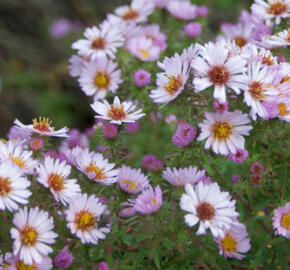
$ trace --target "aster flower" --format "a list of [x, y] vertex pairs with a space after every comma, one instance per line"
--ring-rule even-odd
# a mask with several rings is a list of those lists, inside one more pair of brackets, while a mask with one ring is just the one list
[[233, 90], [238, 94], [240, 93], [240, 89], [244, 89], [244, 75], [240, 74], [245, 71], [246, 60], [242, 59], [242, 57], [238, 55], [234, 56], [229, 55], [229, 49], [225, 48], [222, 43], [209, 43], [204, 47], [200, 49], [200, 56], [199, 56], [193, 60], [191, 65], [195, 72], [196, 77], [193, 81], [196, 91], [202, 91], [206, 89], [212, 85], [214, 85], [214, 91], [213, 95], [215, 99], [217, 99], [222, 103], [226, 102], [226, 86]]
[[26, 177], [22, 176], [22, 173], [9, 163], [5, 162], [0, 164], [0, 209], [4, 211], [6, 209], [12, 212], [19, 209], [18, 204], [28, 204], [28, 198], [33, 194], [27, 189], [30, 185], [30, 181]]
[[40, 117], [37, 119], [38, 118], [33, 119], [33, 124], [26, 125], [22, 124], [19, 120], [15, 119], [14, 123], [17, 128], [27, 131], [31, 133], [35, 133], [41, 136], [58, 137], [68, 137], [67, 133], [69, 128], [65, 127], [59, 130], [55, 130], [55, 128], [51, 126], [52, 123], [48, 118], [44, 117]]
[[119, 7], [115, 10], [115, 14], [117, 15], [125, 21], [128, 22], [134, 22], [138, 23], [147, 21], [147, 17], [154, 11], [154, 5], [151, 1], [145, 0], [133, 0], [129, 7], [128, 5]]
[[172, 140], [173, 144], [179, 147], [184, 147], [186, 146], [194, 140], [196, 136], [196, 129], [195, 127], [191, 125], [186, 123], [181, 123], [183, 124], [179, 124], [176, 132], [172, 138]]
[[261, 63], [253, 63], [248, 66], [248, 70], [246, 78], [246, 87], [244, 93], [244, 101], [247, 105], [251, 107], [250, 114], [255, 121], [257, 118], [257, 113], [261, 118], [266, 118], [268, 114], [265, 108], [263, 107], [262, 102], [269, 100], [274, 96], [278, 96], [278, 92], [272, 87], [271, 88], [275, 74], [268, 72], [268, 67], [262, 67]]
[[68, 268], [73, 262], [74, 258], [73, 254], [69, 251], [67, 246], [62, 249], [62, 250], [54, 259], [54, 265], [57, 267], [64, 269]]
[[131, 101], [126, 101], [121, 103], [121, 102], [118, 96], [115, 96], [113, 104], [110, 105], [105, 99], [103, 102], [104, 103], [96, 101], [95, 103], [91, 105], [92, 108], [98, 115], [94, 117], [106, 120], [109, 120], [111, 123], [121, 125], [119, 124], [126, 123], [135, 122], [135, 121], [140, 119], [141, 118], [146, 114], [142, 113], [142, 109], [135, 111], [136, 107]]
[[246, 256], [241, 254], [241, 253], [245, 253], [249, 251], [251, 246], [250, 243], [250, 238], [248, 238], [248, 236], [247, 229], [245, 225], [237, 221], [236, 221], [231, 225], [230, 229], [226, 229], [224, 232], [225, 236], [216, 238], [215, 241], [217, 242], [220, 252], [220, 254], [227, 258], [236, 258], [240, 260], [244, 258]]
[[281, 48], [285, 47], [290, 46], [290, 28], [288, 28], [283, 31], [276, 34], [277, 35], [272, 35], [270, 36], [268, 35], [263, 38], [262, 41], [263, 46], [264, 46], [269, 49], [277, 48]]
[[161, 189], [158, 184], [154, 190], [150, 185], [145, 189], [143, 190], [141, 194], [137, 197], [135, 201], [134, 208], [137, 212], [144, 214], [151, 214], [158, 211], [160, 208], [162, 204], [162, 193]]
[[88, 178], [95, 182], [105, 185], [110, 185], [116, 182], [117, 182], [118, 169], [114, 169], [115, 165], [114, 163], [109, 163], [107, 159], [104, 159], [103, 155], [99, 153], [94, 152], [90, 152], [88, 151], [90, 150], [87, 149], [79, 151], [76, 152], [77, 156], [76, 155], [75, 160], [77, 167], [77, 169], [84, 173]]
[[257, 176], [262, 175], [263, 171], [263, 165], [259, 162], [255, 162], [251, 164], [250, 171], [254, 174], [252, 175]]
[[193, 185], [198, 183], [205, 175], [205, 170], [200, 171], [195, 167], [190, 166], [188, 167], [178, 169], [174, 167], [173, 169], [167, 167], [162, 173], [163, 178], [165, 179], [173, 185], [176, 186], [186, 186], [184, 185], [189, 184]]
[[84, 67], [84, 63], [88, 62], [81, 57], [77, 55], [72, 55], [69, 59], [69, 64], [68, 69], [71, 77], [78, 77], [80, 76], [82, 72], [82, 68]]
[[154, 155], [150, 154], [148, 154], [144, 156], [142, 160], [142, 168], [146, 170], [159, 171], [161, 170], [163, 166], [163, 162]]
[[182, 56], [175, 54], [173, 58], [167, 59], [162, 63], [157, 64], [165, 71], [161, 73], [157, 73], [157, 89], [151, 91], [149, 96], [153, 101], [155, 103], [168, 103], [173, 100], [183, 91], [184, 87], [189, 75], [189, 63], [183, 60]]
[[126, 126], [126, 131], [129, 133], [137, 133], [139, 131], [140, 127], [140, 124], [137, 120], [136, 122], [130, 123], [129, 122]]
[[205, 234], [207, 229], [209, 228], [214, 237], [225, 237], [224, 229], [230, 229], [233, 222], [233, 218], [235, 218], [239, 215], [235, 209], [235, 205], [236, 201], [231, 201], [231, 197], [229, 193], [220, 191], [220, 188], [217, 183], [213, 183], [206, 185], [200, 181], [194, 188], [191, 184], [186, 184], [185, 189], [186, 193], [182, 195], [180, 202], [180, 206], [182, 210], [189, 212], [190, 214], [185, 215], [185, 221], [187, 225], [191, 227], [195, 225], [199, 222], [199, 228], [196, 234], [199, 235]]
[[194, 38], [200, 35], [202, 29], [202, 25], [200, 23], [196, 23], [193, 22], [186, 24], [184, 28], [184, 31], [186, 35], [190, 38]]
[[221, 103], [217, 100], [215, 100], [213, 104], [215, 111], [219, 113], [227, 112], [229, 108], [229, 103], [227, 102]]
[[290, 16], [290, 1], [288, 0], [266, 0], [266, 2], [263, 0], [255, 0], [255, 2], [251, 7], [252, 13], [266, 20], [267, 24], [271, 24], [271, 20], [274, 19], [275, 23], [276, 24], [280, 24], [282, 18], [289, 18]]
[[155, 45], [151, 39], [144, 36], [134, 36], [128, 40], [128, 42], [126, 46], [127, 50], [135, 56], [142, 61], [146, 62], [150, 61], [154, 61], [158, 59], [160, 55], [161, 51], [159, 46]]
[[137, 70], [134, 74], [134, 81], [135, 85], [139, 87], [143, 87], [149, 84], [150, 84], [151, 78], [151, 73], [145, 70], [141, 69]]
[[6, 253], [5, 256], [5, 261], [10, 265], [5, 267], [2, 269], [9, 270], [51, 270], [53, 267], [51, 258], [50, 258], [47, 256], [43, 256], [42, 259], [43, 259], [42, 263], [32, 263], [32, 265], [25, 264], [19, 257], [19, 255], [14, 256], [14, 255], [10, 253]]
[[248, 156], [248, 151], [245, 149], [237, 149], [236, 153], [235, 154], [231, 153], [229, 154], [228, 159], [234, 162], [236, 162], [241, 163], [245, 161]]
[[109, 270], [109, 267], [107, 262], [100, 262], [98, 265], [98, 270]]
[[81, 39], [77, 41], [72, 44], [72, 48], [78, 50], [78, 54], [83, 57], [87, 59], [95, 59], [100, 56], [104, 57], [104, 56], [108, 55], [109, 57], [114, 59], [118, 48], [124, 46], [124, 38], [117, 27], [112, 27], [111, 23], [105, 22], [99, 28], [95, 26], [91, 28], [87, 28], [84, 33], [85, 39]]
[[211, 147], [216, 154], [228, 155], [230, 152], [234, 154], [236, 153], [238, 149], [245, 149], [245, 138], [241, 135], [248, 136], [250, 131], [251, 131], [253, 126], [247, 125], [250, 121], [247, 115], [238, 110], [233, 112], [215, 113], [205, 113], [206, 120], [198, 126], [201, 128], [201, 133], [197, 139], [199, 142], [207, 138], [205, 145], [205, 149], [209, 149]]
[[98, 244], [99, 239], [105, 239], [105, 233], [110, 233], [110, 228], [107, 226], [102, 227], [102, 219], [107, 207], [103, 204], [93, 195], [89, 196], [86, 194], [80, 194], [75, 197], [70, 204], [68, 209], [65, 211], [67, 224], [67, 228], [81, 240], [82, 244], [90, 243], [94, 244]]
[[263, 178], [262, 179], [262, 175], [254, 175], [250, 177], [249, 181], [251, 184], [255, 186], [259, 186], [262, 182]]
[[117, 126], [113, 124], [108, 123], [103, 126], [103, 134], [105, 138], [109, 139], [113, 139], [117, 137], [118, 135], [118, 130]]
[[170, 14], [174, 17], [178, 19], [185, 20], [191, 20], [195, 18], [196, 16], [196, 6], [191, 4], [191, 2], [186, 0], [186, 1], [175, 0], [171, 0], [167, 5], [167, 9]]
[[9, 140], [9, 141], [5, 143], [1, 141], [0, 142], [0, 160], [3, 162], [9, 162], [23, 173], [26, 174], [33, 174], [35, 168], [38, 163], [38, 161], [32, 159], [33, 152], [31, 151], [24, 150], [24, 146], [17, 141]]
[[231, 180], [230, 179], [231, 184], [234, 184], [239, 182], [240, 176], [238, 175], [232, 175]]
[[110, 60], [105, 57], [98, 57], [97, 59], [89, 61], [84, 63], [80, 77], [78, 81], [84, 93], [88, 96], [93, 96], [95, 100], [102, 99], [106, 98], [107, 92], [115, 93], [121, 83], [123, 82], [121, 78], [121, 71], [117, 68], [117, 64]]
[[136, 213], [136, 211], [134, 207], [135, 201], [130, 199], [126, 202], [122, 204], [123, 209], [119, 212], [119, 216], [126, 218], [134, 216]]
[[124, 165], [119, 169], [118, 178], [118, 183], [121, 188], [125, 191], [129, 193], [137, 193], [141, 191], [147, 186], [149, 185], [149, 182], [148, 177], [143, 174], [140, 169], [135, 169]]
[[72, 199], [75, 196], [81, 191], [80, 187], [78, 184], [76, 179], [68, 179], [71, 172], [71, 166], [66, 163], [65, 161], [61, 161], [58, 159], [55, 160], [50, 157], [45, 157], [44, 162], [37, 168], [38, 176], [37, 181], [47, 188], [49, 188], [54, 197], [55, 201], [61, 201], [66, 206]]
[[272, 219], [273, 223], [272, 224], [273, 228], [275, 231], [275, 235], [281, 235], [287, 238], [288, 239], [290, 239], [290, 202], [287, 202], [284, 206], [276, 208], [274, 211], [274, 214]]
[[38, 207], [28, 210], [26, 206], [24, 209], [21, 209], [14, 215], [13, 222], [16, 228], [12, 228], [10, 231], [12, 239], [14, 240], [13, 245], [13, 255], [19, 255], [20, 260], [25, 264], [29, 265], [33, 265], [33, 263], [40, 264], [44, 261], [44, 259], [48, 254], [53, 252], [52, 248], [49, 246], [55, 242], [55, 239], [58, 235], [52, 231], [53, 227], [53, 218], [48, 216], [48, 212], [41, 210]]

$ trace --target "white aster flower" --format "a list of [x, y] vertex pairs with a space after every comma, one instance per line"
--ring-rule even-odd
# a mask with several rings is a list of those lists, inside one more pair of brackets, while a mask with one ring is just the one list
[[72, 44], [72, 48], [78, 50], [78, 54], [86, 58], [94, 59], [98, 57], [108, 55], [109, 57], [114, 59], [118, 48], [124, 46], [124, 38], [117, 27], [113, 27], [110, 23], [107, 22], [102, 24], [99, 28], [95, 26], [91, 28], [87, 28], [84, 33], [85, 39], [81, 39], [77, 41]]
[[13, 255], [19, 255], [20, 260], [25, 264], [29, 265], [33, 265], [33, 263], [40, 264], [42, 263], [44, 259], [48, 254], [53, 252], [52, 248], [48, 245], [55, 243], [55, 239], [58, 235], [52, 231], [54, 226], [52, 217], [49, 217], [48, 212], [41, 210], [40, 211], [38, 207], [28, 210], [26, 206], [24, 209], [21, 209], [14, 215], [13, 222], [16, 228], [12, 228], [10, 231], [12, 239], [14, 240], [13, 245]]
[[290, 28], [288, 28], [288, 30], [286, 29], [283, 31], [276, 34], [277, 35], [265, 36], [262, 40], [262, 42], [261, 42], [263, 46], [269, 49], [278, 48], [280, 48], [290, 46]]
[[176, 54], [171, 58], [166, 58], [163, 63], [157, 63], [165, 71], [157, 74], [157, 89], [151, 91], [149, 97], [156, 103], [167, 103], [173, 100], [183, 91], [184, 87], [189, 75], [189, 62], [185, 61], [185, 55], [183, 59], [180, 55]]
[[195, 225], [199, 222], [199, 226], [198, 230], [195, 234], [200, 235], [205, 234], [207, 229], [211, 229], [210, 230], [214, 237], [224, 237], [224, 230], [230, 228], [234, 218], [238, 217], [240, 215], [236, 212], [235, 205], [236, 201], [231, 201], [231, 195], [227, 192], [222, 192], [218, 184], [217, 183], [213, 183], [205, 185], [204, 183], [200, 182], [194, 187], [188, 183], [185, 187], [186, 193], [182, 195], [180, 202], [181, 209], [186, 211], [190, 213], [190, 214], [185, 215], [185, 222], [191, 227]]
[[164, 170], [162, 174], [163, 178], [164, 178], [173, 185], [176, 186], [186, 186], [184, 185], [189, 184], [193, 185], [196, 184], [204, 177], [205, 177], [205, 170], [200, 171], [195, 167], [190, 166], [188, 167], [176, 169], [175, 167], [172, 169], [168, 167]]
[[261, 118], [267, 118], [268, 114], [266, 110], [261, 102], [270, 100], [273, 96], [277, 96], [279, 93], [272, 85], [276, 73], [272, 72], [272, 73], [268, 72], [269, 68], [267, 67], [262, 67], [261, 63], [253, 63], [248, 66], [248, 70], [246, 80], [246, 86], [244, 94], [244, 101], [251, 109], [250, 114], [255, 121], [257, 117], [257, 113]]
[[33, 152], [25, 150], [24, 146], [17, 141], [10, 140], [7, 142], [0, 141], [0, 160], [9, 162], [12, 164], [23, 173], [26, 174], [34, 174], [34, 172], [35, 168], [38, 163], [38, 161], [32, 159]]
[[79, 80], [80, 85], [84, 93], [89, 96], [94, 96], [94, 100], [103, 99], [106, 97], [107, 92], [111, 92], [115, 93], [121, 83], [123, 82], [120, 77], [122, 72], [117, 68], [117, 64], [110, 60], [105, 57], [98, 57], [100, 58], [84, 63]]
[[80, 194], [74, 198], [74, 200], [70, 203], [69, 208], [65, 211], [67, 224], [67, 228], [69, 228], [72, 234], [76, 234], [83, 244], [90, 243], [94, 244], [98, 244], [99, 239], [105, 239], [105, 234], [110, 232], [109, 226], [102, 226], [102, 219], [107, 208], [107, 207], [100, 202], [98, 198], [93, 195], [89, 196], [86, 194]]
[[117, 15], [125, 21], [128, 22], [134, 22], [138, 23], [147, 21], [147, 17], [153, 13], [154, 9], [154, 5], [151, 1], [145, 0], [133, 0], [130, 5], [122, 6], [115, 9], [115, 14]]
[[4, 162], [0, 164], [0, 209], [3, 210], [7, 209], [12, 212], [19, 209], [18, 204], [28, 204], [28, 199], [32, 194], [27, 188], [31, 185], [27, 178], [22, 175], [21, 171], [16, 169], [10, 163]]
[[16, 126], [16, 128], [18, 128], [22, 130], [27, 131], [31, 133], [35, 133], [41, 136], [60, 137], [68, 137], [67, 132], [68, 134], [68, 129], [67, 127], [63, 127], [63, 128], [59, 130], [55, 130], [55, 128], [51, 126], [52, 122], [48, 118], [44, 117], [39, 117], [39, 119], [35, 118], [34, 120], [33, 118], [33, 124], [26, 125], [22, 124], [19, 120], [15, 119], [14, 123]]
[[275, 24], [280, 24], [282, 18], [289, 18], [290, 16], [290, 0], [266, 0], [266, 2], [263, 0], [255, 0], [255, 2], [251, 7], [252, 13], [266, 20], [267, 24], [271, 25], [271, 20], [273, 19], [275, 20]]
[[88, 61], [85, 60], [81, 57], [77, 55], [72, 55], [69, 60], [69, 64], [68, 68], [69, 70], [70, 76], [74, 77], [78, 77], [80, 76], [82, 72], [82, 68], [84, 67], [84, 63]]
[[206, 120], [199, 124], [199, 126], [201, 129], [201, 133], [197, 139], [199, 141], [206, 139], [205, 148], [208, 149], [211, 147], [216, 154], [228, 155], [231, 151], [234, 155], [238, 149], [245, 149], [245, 138], [241, 135], [248, 136], [250, 131], [251, 131], [253, 126], [247, 125], [250, 121], [247, 114], [243, 114], [241, 111], [237, 110], [233, 112], [213, 113], [206, 112], [205, 115]]
[[110, 185], [116, 182], [117, 182], [118, 169], [114, 169], [115, 165], [114, 163], [109, 163], [107, 159], [104, 159], [103, 155], [101, 153], [91, 152], [90, 153], [88, 149], [85, 149], [80, 152], [78, 150], [79, 154], [75, 159], [75, 160], [77, 164], [77, 169], [84, 173], [90, 179], [95, 182], [105, 185]]
[[146, 114], [142, 113], [142, 109], [135, 111], [136, 107], [136, 106], [133, 102], [129, 101], [121, 102], [118, 96], [115, 96], [113, 103], [114, 104], [109, 104], [106, 99], [102, 102], [104, 103], [97, 101], [91, 105], [92, 109], [99, 115], [94, 116], [101, 119], [108, 120], [112, 123], [120, 125], [120, 124], [125, 123], [129, 123], [137, 121], [145, 115]]
[[206, 89], [212, 85], [214, 85], [214, 98], [220, 100], [218, 101], [222, 103], [226, 102], [226, 86], [233, 90], [239, 95], [241, 89], [243, 89], [244, 85], [244, 77], [242, 73], [245, 71], [246, 60], [242, 59], [242, 57], [238, 55], [234, 56], [230, 56], [229, 49], [225, 48], [224, 44], [220, 43], [212, 44], [214, 43], [209, 43], [205, 47], [200, 48], [200, 56], [193, 60], [191, 65], [195, 72], [196, 77], [193, 81], [196, 91], [202, 91]]
[[54, 160], [50, 157], [45, 157], [44, 162], [37, 169], [38, 175], [37, 181], [47, 188], [49, 188], [54, 197], [56, 201], [61, 201], [65, 205], [70, 202], [73, 197], [77, 195], [81, 191], [80, 187], [77, 183], [77, 179], [68, 179], [71, 172], [71, 166], [64, 161], [61, 162], [59, 159]]

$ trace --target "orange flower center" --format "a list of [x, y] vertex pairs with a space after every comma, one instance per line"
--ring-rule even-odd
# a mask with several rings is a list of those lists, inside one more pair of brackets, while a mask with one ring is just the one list
[[104, 89], [108, 87], [110, 80], [109, 76], [104, 72], [97, 72], [94, 79], [94, 84], [99, 88]]
[[16, 264], [16, 270], [35, 270], [37, 269], [34, 263], [31, 265], [27, 265], [23, 263], [25, 262], [21, 261], [18, 261]]
[[229, 138], [232, 134], [233, 128], [233, 126], [226, 122], [217, 122], [217, 123], [213, 125], [211, 129], [212, 131], [212, 135], [215, 139], [220, 140], [225, 140]]
[[229, 81], [230, 75], [229, 71], [228, 70], [225, 66], [213, 66], [210, 70], [208, 74], [209, 78], [211, 82], [218, 85], [222, 85]]
[[267, 11], [269, 15], [270, 14], [275, 15], [275, 16], [280, 15], [287, 12], [288, 9], [288, 5], [284, 3], [281, 3], [280, 0], [277, 0], [276, 2], [270, 5]]
[[33, 119], [33, 128], [41, 132], [50, 132], [51, 130], [51, 126], [52, 122], [47, 118], [43, 117], [44, 118], [41, 117], [40, 116], [38, 120], [37, 118]]
[[86, 231], [91, 229], [95, 227], [96, 227], [97, 223], [97, 219], [94, 215], [87, 211], [82, 211], [78, 213], [75, 218], [75, 222], [77, 229], [79, 229], [82, 231]]
[[139, 17], [139, 12], [131, 8], [130, 8], [127, 13], [126, 13], [122, 16], [123, 20], [127, 21], [132, 20], [134, 20]]
[[221, 244], [224, 251], [225, 250], [227, 252], [235, 252], [237, 250], [236, 245], [237, 247], [237, 242], [228, 232], [223, 240], [221, 240]]
[[11, 183], [9, 179], [7, 178], [0, 177], [0, 196], [5, 196], [11, 192], [12, 190]]
[[167, 91], [170, 95], [174, 95], [182, 86], [182, 80], [181, 76], [176, 76], [178, 77], [173, 76], [169, 76], [171, 77], [168, 77], [168, 81], [167, 85], [163, 87], [165, 91]]
[[290, 228], [290, 214], [287, 214], [283, 216], [281, 221], [281, 225], [289, 230]]
[[33, 228], [26, 224], [25, 226], [20, 233], [20, 239], [23, 244], [27, 246], [34, 246], [36, 244], [38, 235], [37, 231]]
[[64, 189], [64, 183], [63, 179], [64, 180], [62, 176], [61, 176], [57, 174], [53, 173], [49, 176], [48, 181], [48, 183], [49, 187], [55, 191], [55, 192], [59, 192]]
[[114, 107], [114, 105], [111, 105], [111, 107], [108, 112], [108, 116], [114, 120], [124, 120], [126, 117], [126, 113], [125, 113], [123, 105], [122, 105], [119, 107]]
[[103, 173], [104, 171], [103, 167], [101, 170], [100, 168], [96, 166], [91, 162], [87, 168], [86, 169], [86, 173], [88, 174], [90, 173], [94, 173], [94, 179], [95, 181], [105, 179], [106, 177], [107, 176]]
[[264, 56], [262, 60], [262, 64], [269, 66], [275, 65], [274, 64], [274, 60], [272, 59], [272, 55], [271, 54], [268, 56]]
[[104, 39], [100, 37], [98, 38], [97, 38], [92, 42], [91, 47], [93, 49], [99, 50], [103, 50], [105, 49], [105, 45], [106, 43]]
[[215, 216], [215, 212], [214, 208], [210, 204], [206, 202], [201, 202], [203, 203], [200, 203], [196, 210], [197, 212], [197, 216], [198, 216], [200, 220], [204, 221], [205, 220], [210, 220]]
[[261, 184], [262, 180], [262, 176], [260, 175], [256, 175], [258, 176], [252, 176], [250, 177], [250, 181], [252, 184], [257, 185]]
[[262, 88], [262, 83], [260, 82], [254, 82], [250, 85], [249, 90], [249, 92], [253, 99], [257, 100], [260, 101], [258, 100], [263, 100], [265, 98], [264, 91], [263, 86]]
[[237, 46], [241, 47], [240, 48], [244, 47], [247, 43], [247, 41], [244, 37], [240, 36], [236, 36], [238, 37], [234, 37], [236, 38], [234, 39]]

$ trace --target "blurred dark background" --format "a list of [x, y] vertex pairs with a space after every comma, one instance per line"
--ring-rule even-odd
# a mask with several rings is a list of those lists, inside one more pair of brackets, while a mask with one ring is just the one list
[[[129, 0], [8, 0], [0, 0], [0, 7], [0, 136], [4, 137], [12, 124], [14, 119], [17, 118], [25, 123], [30, 123], [31, 119], [39, 115], [47, 116], [53, 120], [55, 126], [60, 127], [65, 125], [82, 129], [93, 123], [93, 117], [89, 106], [90, 100], [81, 92], [76, 79], [69, 76], [67, 68], [69, 58], [74, 52], [70, 49], [72, 42], [80, 38], [85, 27], [95, 25], [102, 21], [108, 13], [112, 13], [117, 6], [127, 4]], [[252, 1], [242, 0], [202, 0], [192, 2], [209, 6], [209, 26], [214, 32], [218, 32], [219, 24], [224, 21], [235, 21], [240, 12], [241, 8], [248, 8]], [[57, 38], [51, 36], [50, 29], [53, 22], [63, 18], [74, 22], [76, 28], [65, 37]]]

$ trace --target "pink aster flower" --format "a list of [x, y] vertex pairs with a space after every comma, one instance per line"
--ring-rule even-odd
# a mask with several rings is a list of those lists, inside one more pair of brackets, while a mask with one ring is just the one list
[[236, 162], [241, 163], [245, 161], [248, 156], [248, 151], [245, 149], [237, 149], [236, 153], [235, 154], [231, 153], [229, 154], [228, 159], [234, 162]]
[[173, 114], [171, 114], [165, 117], [165, 122], [168, 124], [177, 123], [177, 117]]
[[163, 179], [164, 178], [173, 185], [176, 186], [184, 186], [187, 184], [191, 184], [193, 185], [197, 183], [203, 179], [205, 175], [205, 170], [200, 171], [195, 167], [190, 166], [188, 167], [178, 169], [174, 167], [173, 169], [172, 169], [168, 167], [162, 172]]
[[172, 139], [173, 144], [179, 147], [184, 147], [186, 146], [194, 140], [196, 136], [196, 128], [193, 126], [189, 124], [185, 123], [181, 124], [179, 124], [176, 132]]
[[134, 209], [138, 212], [144, 214], [151, 214], [158, 211], [160, 208], [162, 204], [162, 193], [161, 189], [158, 184], [158, 186], [154, 189], [150, 186], [149, 185], [147, 189], [143, 190], [141, 194], [137, 197], [135, 202]]
[[273, 223], [272, 224], [275, 231], [275, 235], [281, 235], [287, 238], [288, 239], [290, 239], [290, 202], [287, 202], [284, 206], [276, 208], [274, 211], [274, 214], [272, 219]]
[[137, 193], [141, 191], [147, 186], [149, 185], [149, 182], [148, 177], [143, 174], [140, 169], [135, 169], [124, 165], [119, 169], [118, 178], [117, 176], [119, 186], [125, 191], [129, 193]]
[[130, 123], [129, 122], [126, 126], [126, 131], [129, 133], [137, 133], [139, 131], [140, 127], [140, 124], [137, 120], [136, 122]]
[[133, 200], [128, 200], [128, 201], [122, 204], [123, 209], [119, 212], [119, 216], [126, 218], [134, 216], [136, 213], [136, 211], [134, 207], [135, 201]]
[[255, 162], [251, 164], [250, 171], [254, 174], [252, 175], [257, 176], [262, 175], [263, 171], [263, 165], [259, 162]]
[[49, 32], [50, 36], [53, 38], [61, 38], [65, 36], [71, 32], [73, 30], [74, 26], [73, 22], [65, 18], [61, 18], [53, 22], [50, 27]]
[[69, 58], [69, 62], [68, 69], [71, 77], [78, 77], [80, 76], [82, 72], [82, 67], [83, 69], [84, 65], [87, 61], [85, 60], [81, 57], [77, 55], [73, 55]]
[[209, 149], [211, 147], [216, 154], [228, 155], [230, 153], [236, 154], [238, 149], [245, 149], [245, 138], [241, 135], [248, 136], [253, 126], [247, 125], [250, 121], [247, 114], [243, 114], [241, 111], [237, 110], [233, 112], [215, 113], [205, 113], [206, 120], [198, 126], [201, 128], [201, 133], [197, 139], [199, 142], [207, 138], [205, 145], [205, 149]]
[[185, 20], [191, 20], [195, 18], [196, 16], [196, 6], [191, 4], [190, 1], [170, 0], [167, 6], [167, 8], [168, 12], [174, 17], [178, 19]]
[[64, 269], [68, 268], [73, 262], [74, 258], [73, 254], [69, 251], [67, 246], [62, 249], [62, 250], [54, 259], [54, 265], [57, 267]]
[[151, 78], [151, 73], [145, 70], [141, 69], [137, 70], [134, 74], [134, 81], [135, 85], [139, 87], [143, 87], [149, 84], [150, 84]]
[[30, 136], [30, 132], [25, 130], [20, 129], [15, 126], [12, 126], [9, 131], [8, 135], [6, 136], [10, 139], [19, 140], [23, 140], [23, 141], [29, 138]]
[[195, 71], [195, 78], [193, 81], [196, 91], [202, 91], [208, 88], [212, 85], [214, 85], [214, 91], [213, 95], [215, 99], [217, 99], [222, 103], [226, 102], [226, 86], [233, 90], [238, 94], [240, 93], [240, 90], [244, 88], [244, 76], [242, 73], [246, 71], [245, 66], [247, 62], [239, 55], [231, 56], [228, 48], [225, 48], [224, 44], [220, 43], [212, 44], [214, 43], [209, 43], [204, 46], [206, 47], [201, 47], [200, 52], [200, 56], [196, 57], [192, 62], [191, 66]]
[[224, 237], [219, 237], [215, 239], [218, 245], [220, 252], [220, 254], [227, 258], [236, 258], [240, 260], [244, 258], [246, 256], [241, 254], [242, 253], [247, 253], [250, 249], [251, 247], [250, 242], [250, 238], [248, 238], [248, 236], [247, 229], [245, 225], [237, 221], [235, 221], [231, 226], [231, 228], [224, 231], [225, 235]]
[[144, 168], [146, 170], [159, 171], [161, 170], [163, 166], [163, 162], [154, 155], [150, 154], [146, 155], [145, 155], [142, 160], [142, 168]]
[[255, 176], [251, 176], [249, 180], [251, 184], [255, 186], [259, 186], [262, 182], [263, 178], [262, 179], [262, 175], [253, 175]]
[[109, 139], [113, 139], [117, 137], [118, 135], [118, 130], [117, 126], [113, 124], [108, 123], [104, 125], [103, 130], [103, 134], [105, 138]]
[[35, 151], [37, 151], [43, 148], [44, 146], [44, 140], [42, 138], [38, 137], [34, 137], [30, 139], [29, 144], [31, 149]]
[[240, 176], [238, 175], [233, 175], [231, 178], [230, 182], [232, 183], [230, 184], [238, 183], [239, 181]]
[[109, 267], [107, 262], [100, 262], [98, 265], [98, 270], [109, 270]]
[[227, 102], [221, 103], [216, 99], [213, 104], [215, 111], [219, 113], [227, 112], [229, 108], [229, 103]]
[[199, 23], [195, 22], [191, 22], [191, 23], [186, 24], [184, 28], [184, 31], [189, 38], [194, 38], [200, 35], [200, 34], [202, 30], [202, 25]]
[[196, 9], [196, 16], [205, 18], [208, 14], [208, 10], [207, 6], [197, 6]]

